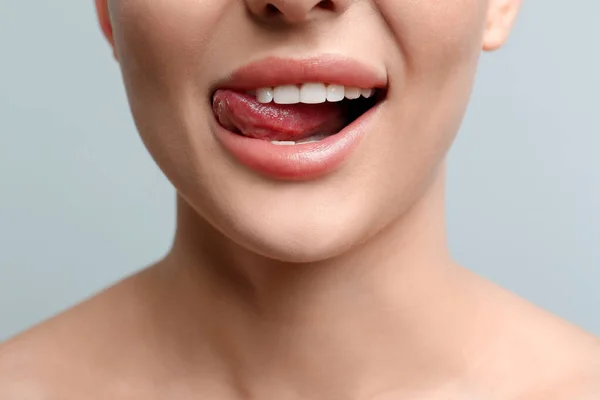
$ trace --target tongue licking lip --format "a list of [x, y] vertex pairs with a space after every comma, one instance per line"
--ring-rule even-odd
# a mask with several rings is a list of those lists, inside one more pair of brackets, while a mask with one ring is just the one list
[[266, 104], [259, 103], [253, 96], [229, 90], [218, 90], [213, 97], [213, 110], [220, 124], [225, 128], [231, 131], [238, 132], [245, 136], [253, 138], [274, 141], [299, 141], [315, 135], [332, 135], [343, 129], [346, 124], [342, 107], [340, 103], [305, 104], [281, 105], [272, 103]]

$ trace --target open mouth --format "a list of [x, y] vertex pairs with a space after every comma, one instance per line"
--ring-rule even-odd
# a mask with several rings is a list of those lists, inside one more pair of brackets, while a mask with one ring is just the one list
[[385, 88], [363, 88], [323, 83], [306, 83], [258, 88], [253, 90], [239, 91], [218, 88], [212, 95], [212, 105], [215, 116], [220, 125], [231, 132], [250, 138], [268, 141], [274, 145], [298, 145], [317, 142], [337, 134], [374, 107], [385, 98], [386, 92]]
[[312, 57], [298, 58], [268, 57], [248, 64], [234, 71], [214, 84], [210, 93], [210, 102], [215, 116], [211, 121], [213, 135], [225, 151], [243, 166], [271, 179], [301, 181], [316, 179], [332, 173], [343, 166], [363, 139], [374, 127], [385, 102], [389, 83], [383, 65], [374, 66], [336, 54], [320, 54]]

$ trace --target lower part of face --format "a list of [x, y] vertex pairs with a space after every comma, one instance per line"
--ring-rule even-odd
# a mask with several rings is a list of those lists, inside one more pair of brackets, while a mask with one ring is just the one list
[[[290, 262], [318, 261], [339, 255], [368, 238], [403, 215], [426, 191], [438, 171], [462, 120], [472, 86], [480, 51], [487, 8], [487, 0], [420, 1], [410, 0], [340, 0], [344, 11], [318, 10], [317, 16], [302, 23], [273, 23], [255, 18], [244, 0], [113, 0], [110, 5], [118, 56], [134, 118], [145, 145], [180, 194], [195, 211], [234, 242], [264, 256]], [[313, 57], [322, 54], [335, 54], [359, 60], [386, 75], [388, 82], [387, 92], [359, 145], [338, 169], [317, 179], [292, 181], [270, 179], [247, 168], [226, 152], [215, 138], [211, 96], [215, 84], [243, 65], [267, 57]]]

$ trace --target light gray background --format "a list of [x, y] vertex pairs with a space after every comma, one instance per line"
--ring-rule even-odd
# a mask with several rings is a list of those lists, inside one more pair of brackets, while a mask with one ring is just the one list
[[[160, 258], [167, 251], [174, 229], [174, 192], [145, 150], [133, 127], [118, 69], [97, 28], [92, 1], [0, 0], [0, 341], [68, 307], [130, 273]], [[595, 1], [527, 0], [509, 45], [502, 52], [484, 55], [470, 111], [451, 155], [448, 204], [451, 245], [456, 258], [466, 266], [547, 309], [595, 333], [600, 334], [600, 183], [600, 96], [599, 3]]]

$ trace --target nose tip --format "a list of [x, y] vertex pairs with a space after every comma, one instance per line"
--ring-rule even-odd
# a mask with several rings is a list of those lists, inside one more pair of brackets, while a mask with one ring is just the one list
[[339, 11], [343, 6], [344, 0], [247, 0], [248, 5], [251, 12], [262, 20], [283, 20], [289, 23], [299, 23], [304, 22], [323, 14]]

